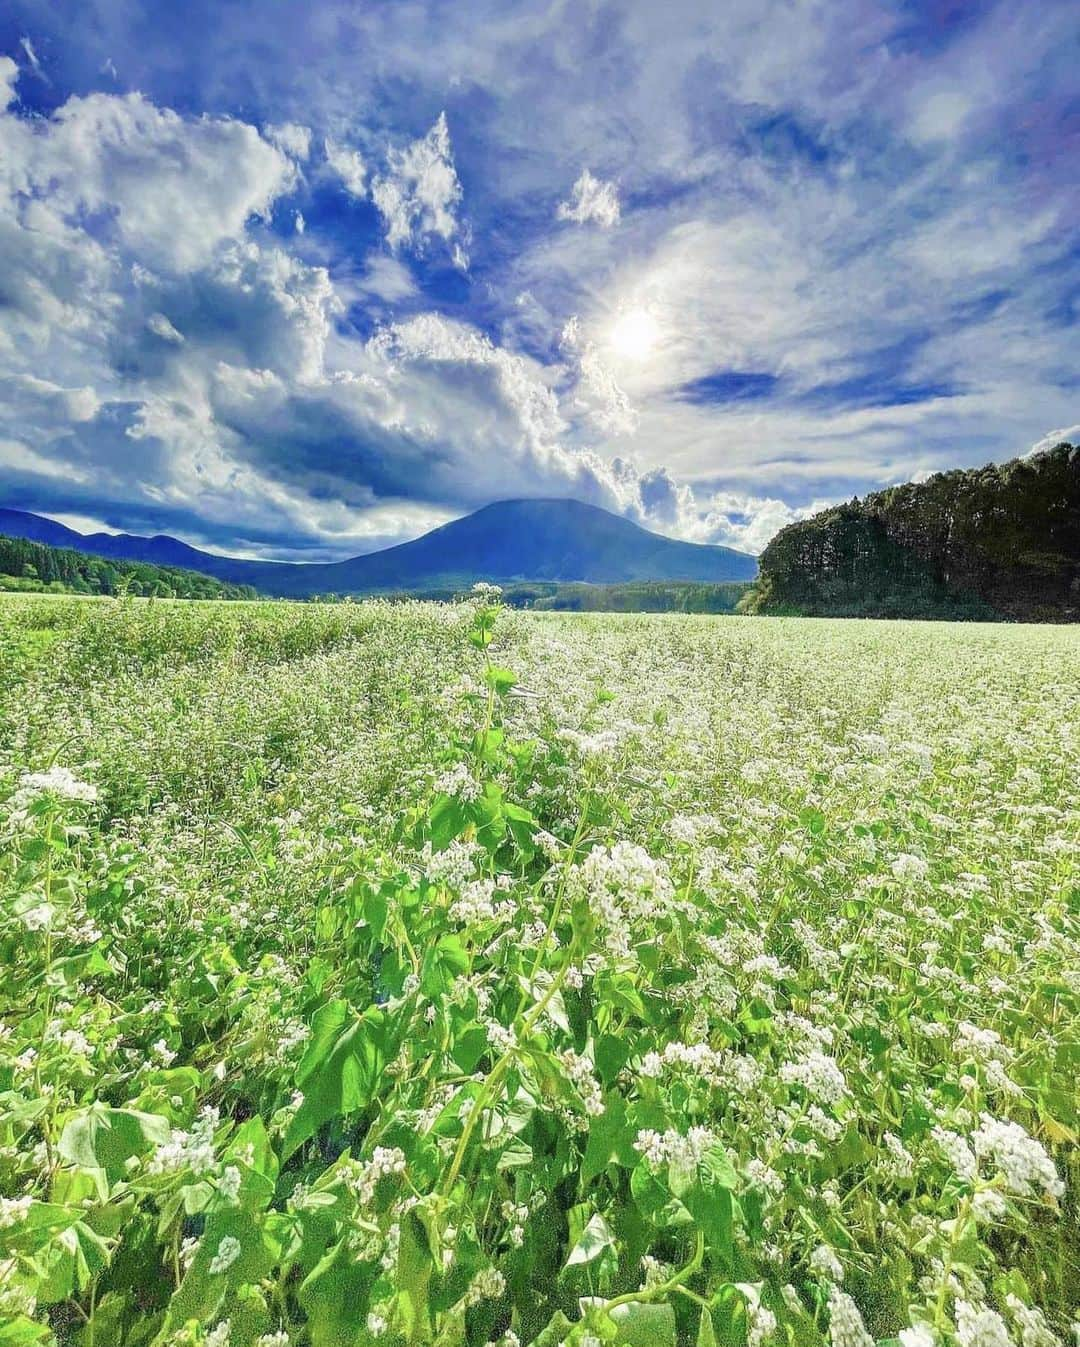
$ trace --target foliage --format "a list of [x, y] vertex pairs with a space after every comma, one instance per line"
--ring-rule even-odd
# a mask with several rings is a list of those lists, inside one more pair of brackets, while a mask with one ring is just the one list
[[164, 567], [146, 563], [103, 558], [65, 548], [56, 547], [23, 539], [0, 536], [0, 590], [31, 592], [45, 591], [111, 595], [123, 592], [138, 596], [214, 599], [250, 599], [256, 597], [252, 586], [230, 584], [200, 573], [176, 567]]
[[507, 611], [489, 589], [463, 604], [168, 605], [9, 597], [0, 612], [0, 1343], [97, 1347], [596, 1344], [902, 1347], [1052, 1347], [1075, 1313], [1078, 964], [1077, 638], [1071, 629], [536, 614]]
[[744, 608], [748, 611], [813, 615], [1080, 621], [1080, 449], [1063, 444], [1039, 456], [975, 470], [944, 473], [831, 508], [780, 531], [760, 558], [760, 579]]

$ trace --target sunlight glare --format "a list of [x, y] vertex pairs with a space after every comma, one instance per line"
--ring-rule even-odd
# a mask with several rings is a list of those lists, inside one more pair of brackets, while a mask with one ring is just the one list
[[640, 307], [621, 313], [616, 319], [610, 331], [609, 342], [612, 349], [617, 355], [625, 359], [640, 361], [648, 357], [656, 345], [659, 335], [658, 324], [649, 311]]

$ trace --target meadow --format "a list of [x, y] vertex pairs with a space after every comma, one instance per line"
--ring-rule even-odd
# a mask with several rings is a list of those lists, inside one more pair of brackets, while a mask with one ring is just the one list
[[801, 1347], [1053, 1347], [1078, 1335], [1077, 1159], [1080, 974], [1080, 631], [1074, 627], [515, 612], [484, 591], [463, 604], [228, 604], [6, 596], [0, 609], [0, 1343], [125, 1347], [344, 1347], [348, 1344]]

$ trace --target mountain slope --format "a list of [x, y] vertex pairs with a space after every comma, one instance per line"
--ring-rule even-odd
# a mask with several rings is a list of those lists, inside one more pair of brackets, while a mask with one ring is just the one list
[[571, 499], [501, 501], [396, 547], [335, 563], [311, 564], [262, 562], [212, 555], [164, 535], [149, 538], [103, 534], [81, 535], [43, 518], [17, 511], [0, 510], [0, 531], [110, 557], [191, 568], [235, 583], [251, 584], [267, 594], [301, 598], [318, 593], [357, 594], [447, 588], [483, 579], [501, 582], [544, 580], [607, 584], [640, 581], [686, 580], [712, 583], [753, 578], [757, 569], [755, 558], [728, 548], [683, 542], [649, 532], [621, 516]]
[[947, 472], [846, 503], [785, 528], [772, 540], [760, 559], [760, 578], [750, 605], [751, 611], [845, 616], [1002, 618], [1026, 621], [1080, 621], [1080, 449], [1064, 443], [1036, 456], [973, 470]]

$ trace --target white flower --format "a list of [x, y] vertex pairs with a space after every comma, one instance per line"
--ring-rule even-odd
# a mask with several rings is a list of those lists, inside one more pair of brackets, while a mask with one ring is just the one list
[[230, 1165], [225, 1168], [218, 1182], [218, 1191], [230, 1205], [237, 1205], [239, 1198], [239, 1194], [242, 1178], [240, 1170], [234, 1166]]
[[289, 1347], [289, 1337], [287, 1332], [283, 1330], [261, 1335], [256, 1342], [256, 1347]]
[[173, 1130], [169, 1141], [158, 1146], [147, 1167], [149, 1174], [173, 1173], [186, 1169], [197, 1175], [205, 1174], [214, 1168], [217, 1162], [214, 1148], [213, 1135], [219, 1121], [219, 1110], [209, 1107], [203, 1109], [189, 1133], [178, 1129]]
[[1004, 1220], [1008, 1213], [1008, 1205], [1003, 1195], [993, 1188], [979, 1189], [973, 1196], [973, 1213], [977, 1222], [981, 1224], [989, 1224]]
[[884, 1166], [889, 1174], [894, 1178], [910, 1178], [914, 1171], [914, 1159], [898, 1136], [887, 1130], [882, 1137], [888, 1154]]
[[506, 1285], [505, 1278], [501, 1272], [493, 1267], [487, 1267], [475, 1274], [464, 1297], [466, 1305], [475, 1306], [485, 1299], [493, 1299], [502, 1295]]
[[901, 853], [892, 862], [891, 869], [895, 878], [902, 882], [924, 880], [929, 872], [929, 865], [924, 858], [908, 853]]
[[348, 1174], [347, 1183], [357, 1200], [363, 1205], [369, 1205], [373, 1199], [378, 1182], [384, 1177], [403, 1174], [407, 1161], [401, 1148], [376, 1147], [370, 1159], [366, 1161], [357, 1161], [352, 1171]]
[[785, 1063], [779, 1068], [780, 1079], [789, 1084], [799, 1083], [810, 1095], [821, 1103], [835, 1104], [850, 1092], [843, 1074], [833, 1058], [814, 1049], [802, 1061]]
[[152, 1052], [161, 1062], [166, 1069], [176, 1060], [177, 1053], [169, 1048], [167, 1042], [163, 1039], [159, 1039], [152, 1046]]
[[932, 1332], [926, 1325], [920, 1324], [909, 1328], [904, 1328], [899, 1331], [898, 1337], [903, 1347], [934, 1347], [935, 1340]]
[[687, 1170], [697, 1166], [710, 1146], [716, 1144], [716, 1135], [710, 1129], [696, 1125], [684, 1136], [674, 1129], [667, 1129], [662, 1135], [651, 1128], [639, 1131], [633, 1144], [651, 1166], [658, 1167], [665, 1163], [672, 1163]]
[[1038, 1308], [1029, 1306], [1013, 1294], [1007, 1294], [1005, 1303], [1019, 1330], [1022, 1347], [1060, 1347], [1060, 1341], [1050, 1329], [1043, 1314]]
[[861, 1314], [852, 1298], [833, 1284], [829, 1289], [829, 1337], [832, 1347], [874, 1347], [874, 1340], [865, 1327]]
[[29, 1195], [16, 1198], [8, 1198], [0, 1196], [0, 1229], [9, 1228], [24, 1221], [32, 1205], [33, 1198]]
[[979, 1158], [989, 1158], [1003, 1175], [1010, 1191], [1021, 1196], [1034, 1195], [1040, 1188], [1046, 1195], [1056, 1198], [1063, 1196], [1065, 1190], [1053, 1163], [1039, 1142], [1028, 1135], [1023, 1127], [1016, 1123], [996, 1119], [984, 1112], [979, 1127], [973, 1137], [975, 1152]]
[[76, 778], [69, 768], [55, 766], [43, 772], [23, 774], [10, 804], [16, 809], [23, 809], [36, 798], [44, 794], [75, 802], [92, 803], [98, 799], [97, 787]]
[[977, 1170], [976, 1158], [964, 1138], [950, 1130], [935, 1126], [931, 1133], [932, 1138], [943, 1152], [957, 1176], [969, 1182], [974, 1180]]
[[843, 1267], [833, 1251], [829, 1246], [823, 1244], [816, 1247], [810, 1256], [809, 1265], [811, 1272], [824, 1277], [838, 1284], [843, 1283], [844, 1273]]
[[437, 793], [456, 798], [464, 802], [476, 801], [480, 793], [480, 786], [475, 777], [466, 764], [458, 763], [435, 779], [432, 789]]
[[209, 1266], [209, 1274], [214, 1275], [223, 1274], [234, 1264], [241, 1255], [242, 1249], [240, 1242], [233, 1236], [226, 1235], [220, 1240], [217, 1251], [213, 1257]]
[[747, 1347], [760, 1347], [774, 1336], [777, 1326], [777, 1320], [772, 1311], [755, 1300], [750, 1300], [747, 1304]]
[[1011, 1340], [1006, 1326], [1000, 1315], [984, 1305], [974, 1306], [960, 1298], [955, 1305], [956, 1337], [960, 1347], [1011, 1347]]
[[230, 1339], [231, 1325], [229, 1320], [225, 1320], [218, 1323], [204, 1338], [205, 1347], [228, 1347]]
[[425, 873], [430, 881], [460, 889], [471, 877], [475, 868], [476, 844], [456, 839], [449, 844], [444, 850], [432, 853], [425, 859]]
[[56, 909], [46, 901], [28, 909], [21, 914], [21, 920], [28, 930], [34, 932], [46, 929], [50, 926]]

